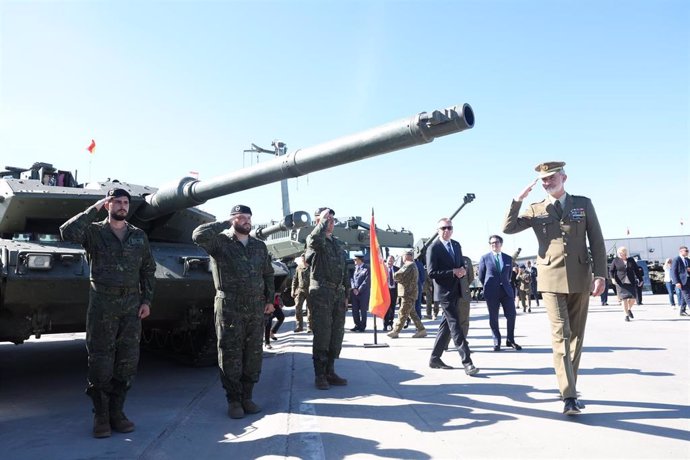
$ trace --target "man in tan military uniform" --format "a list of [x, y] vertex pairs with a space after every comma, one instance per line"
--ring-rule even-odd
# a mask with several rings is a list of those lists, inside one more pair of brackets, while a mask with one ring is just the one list
[[404, 265], [394, 274], [394, 278], [397, 283], [397, 290], [398, 298], [401, 299], [401, 306], [399, 310], [397, 321], [390, 332], [387, 335], [392, 338], [398, 338], [401, 331], [405, 323], [411, 318], [417, 330], [413, 337], [418, 338], [426, 337], [427, 333], [423, 324], [418, 316], [414, 307], [418, 294], [418, 279], [419, 275], [416, 263], [414, 261], [414, 254], [413, 250], [408, 250], [404, 255]]
[[[583, 406], [577, 399], [576, 384], [589, 302], [589, 295], [599, 296], [605, 287], [606, 265], [606, 253], [603, 235], [592, 203], [587, 197], [566, 194], [564, 187], [567, 176], [564, 170], [565, 162], [549, 162], [538, 165], [535, 169], [540, 176], [523, 190], [512, 202], [505, 219], [503, 232], [513, 234], [530, 228], [534, 230], [539, 246], [536, 264], [539, 271], [539, 290], [542, 294], [551, 326], [554, 365], [564, 406], [563, 412], [568, 415], [578, 414]], [[518, 217], [522, 202], [540, 178], [548, 198], [531, 205]], [[591, 258], [588, 251], [587, 241], [591, 252]]]

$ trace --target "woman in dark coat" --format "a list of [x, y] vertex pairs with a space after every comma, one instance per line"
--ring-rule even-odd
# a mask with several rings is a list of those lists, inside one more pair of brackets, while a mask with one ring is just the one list
[[615, 282], [617, 286], [617, 290], [625, 311], [625, 321], [629, 321], [634, 318], [632, 311], [632, 307], [635, 302], [637, 286], [641, 284], [642, 281], [638, 275], [639, 271], [636, 261], [628, 256], [627, 248], [621, 246], [617, 252], [618, 256], [612, 260], [609, 272], [611, 277]]

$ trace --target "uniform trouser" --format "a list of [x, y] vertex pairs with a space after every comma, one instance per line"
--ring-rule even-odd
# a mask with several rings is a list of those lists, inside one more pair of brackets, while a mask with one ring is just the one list
[[518, 293], [521, 304], [523, 309], [526, 309], [528, 306], [531, 307], [531, 300], [529, 292], [530, 291], [520, 290], [519, 289]]
[[514, 299], [512, 296], [506, 294], [504, 290], [501, 288], [500, 298], [487, 300], [487, 306], [489, 313], [489, 323], [493, 338], [494, 345], [500, 346], [501, 342], [501, 335], [499, 327], [499, 308], [503, 307], [503, 312], [507, 322], [507, 340], [514, 341], [514, 331], [516, 319], [516, 309]]
[[369, 299], [369, 292], [364, 292], [356, 295], [352, 294], [351, 298], [352, 310], [352, 314], [355, 326], [356, 327], [361, 330], [366, 330]]
[[560, 392], [563, 398], [577, 397], [576, 384], [588, 311], [589, 299], [589, 292], [566, 294], [542, 292], [542, 296], [551, 326], [552, 344], [554, 365]]
[[412, 320], [417, 330], [420, 331], [426, 329], [418, 316], [414, 307], [415, 307], [416, 298], [406, 297], [401, 297], [401, 306], [399, 310], [397, 322], [393, 328], [393, 332], [400, 332], [408, 319]]
[[264, 313], [265, 301], [257, 296], [247, 297], [241, 297], [230, 295], [226, 292], [225, 299], [216, 296], [214, 303], [215, 311], [215, 320], [218, 344], [218, 359], [221, 382], [226, 392], [227, 401], [238, 401], [242, 399], [243, 391], [243, 384], [253, 384], [259, 381], [262, 363], [262, 338], [264, 331]]
[[312, 348], [314, 368], [316, 376], [326, 375], [333, 363], [340, 355], [344, 334], [346, 307], [344, 294], [324, 286], [316, 288], [310, 288], [309, 294], [311, 299], [312, 317], [313, 344]]
[[86, 344], [88, 355], [88, 394], [100, 391], [111, 394], [116, 393], [124, 399], [124, 395], [131, 385], [136, 373], [140, 351], [141, 321], [138, 315], [140, 304], [140, 295], [136, 293], [122, 295], [118, 294], [106, 294], [90, 290], [86, 322]]
[[531, 293], [535, 300], [537, 306], [539, 306], [539, 301], [537, 288], [537, 284], [536, 279], [535, 281], [533, 277], [533, 280], [530, 286], [531, 286]]
[[298, 327], [303, 327], [303, 315], [304, 317], [303, 304], [307, 311], [307, 319], [309, 327], [311, 327], [311, 309], [310, 302], [307, 291], [300, 290], [297, 295], [295, 302], [295, 314]]
[[682, 297], [682, 303], [680, 309], [681, 313], [682, 312], [686, 311], [687, 306], [690, 304], [690, 280], [684, 285], [683, 285], [681, 289], [680, 289]]
[[469, 347], [459, 323], [459, 315], [457, 305], [457, 296], [449, 296], [449, 300], [441, 301], [440, 305], [443, 310], [444, 316], [440, 324], [432, 352], [431, 359], [440, 358], [448, 346], [451, 337], [460, 356], [463, 365], [472, 364]]

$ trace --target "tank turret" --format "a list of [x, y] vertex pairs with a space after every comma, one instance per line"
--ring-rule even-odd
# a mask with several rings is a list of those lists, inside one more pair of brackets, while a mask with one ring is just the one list
[[[294, 177], [430, 142], [437, 138], [474, 127], [474, 114], [468, 103], [414, 116], [287, 154], [266, 162], [206, 181], [186, 177], [159, 188], [114, 180], [80, 185], [74, 173], [54, 168], [50, 163], [36, 163], [29, 168], [7, 167], [0, 175], [0, 340], [20, 343], [33, 334], [83, 331], [88, 297], [89, 268], [83, 249], [77, 245], [60, 241], [59, 226], [103, 197], [106, 191], [117, 187], [126, 189], [131, 194], [129, 221], [147, 232], [157, 264], [157, 287], [151, 316], [144, 323], [143, 342], [177, 350], [191, 350], [191, 355], [199, 356], [211, 346], [213, 285], [209, 270], [208, 255], [190, 241], [192, 232], [198, 225], [216, 220], [214, 216], [196, 207], [207, 200]], [[270, 228], [256, 229], [257, 237], [266, 238], [284, 231], [297, 231], [310, 223], [307, 213], [294, 213]]]

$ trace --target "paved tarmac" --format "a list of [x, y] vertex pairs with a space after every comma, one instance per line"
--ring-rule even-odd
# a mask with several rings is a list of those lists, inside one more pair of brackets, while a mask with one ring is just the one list
[[90, 402], [84, 394], [86, 366], [83, 334], [47, 336], [20, 346], [0, 343], [0, 459], [213, 459], [295, 458], [303, 459], [380, 458], [411, 459], [576, 458], [690, 458], [690, 318], [683, 318], [667, 304], [667, 296], [645, 296], [644, 305], [635, 307], [635, 320], [626, 324], [621, 306], [600, 306], [598, 299], [592, 300], [578, 385], [586, 408], [579, 417], [563, 416], [552, 365], [548, 323], [543, 307], [533, 307], [531, 314], [519, 312], [515, 338], [525, 349], [494, 352], [484, 302], [472, 304], [470, 339], [474, 362], [482, 371], [477, 377], [466, 377], [457, 352], [447, 351], [443, 359], [457, 370], [429, 369], [428, 358], [439, 321], [426, 321], [430, 334], [428, 338], [412, 339], [413, 326], [393, 341], [379, 331], [378, 342], [391, 344], [386, 348], [366, 348], [362, 345], [374, 342], [374, 333], [347, 333], [337, 372], [349, 379], [349, 385], [325, 391], [314, 389], [309, 334], [293, 334], [293, 317], [287, 319], [272, 350], [266, 351], [261, 380], [254, 393], [264, 412], [238, 420], [230, 420], [216, 368], [190, 368], [144, 351], [138, 375], [125, 410], [138, 427], [135, 432], [104, 439], [92, 439]]

